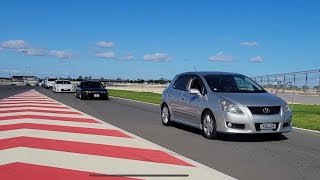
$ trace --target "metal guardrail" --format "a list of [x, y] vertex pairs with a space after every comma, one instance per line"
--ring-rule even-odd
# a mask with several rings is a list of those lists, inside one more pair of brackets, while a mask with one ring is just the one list
[[278, 74], [266, 75], [251, 77], [253, 80], [262, 86], [267, 90], [270, 92], [277, 93], [284, 93], [282, 94], [291, 93], [295, 94], [316, 95], [320, 95], [320, 68], [315, 70], [301, 71], [297, 72], [283, 73]]

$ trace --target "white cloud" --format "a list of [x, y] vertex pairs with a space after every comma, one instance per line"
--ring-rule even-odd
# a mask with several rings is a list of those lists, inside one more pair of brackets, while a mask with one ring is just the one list
[[2, 42], [1, 47], [3, 48], [14, 49], [18, 49], [25, 48], [27, 45], [25, 41], [23, 40], [10, 40]]
[[258, 46], [258, 43], [254, 41], [248, 42], [250, 41], [245, 41], [247, 42], [241, 42], [240, 45], [243, 46], [256, 47]]
[[30, 48], [28, 49], [20, 49], [17, 51], [21, 52], [26, 55], [31, 56], [43, 56], [47, 55], [47, 51], [43, 49], [37, 48]]
[[133, 58], [135, 57], [131, 54], [128, 54], [123, 56], [119, 59], [123, 60], [127, 60], [127, 61], [135, 59]]
[[233, 61], [233, 57], [225, 55], [222, 51], [220, 52], [215, 55], [213, 55], [207, 58], [211, 61], [226, 62], [228, 62]]
[[116, 58], [115, 53], [110, 51], [111, 52], [104, 52], [96, 53], [96, 57], [108, 59], [115, 59]]
[[114, 43], [110, 41], [98, 41], [100, 42], [96, 42], [96, 46], [98, 47], [105, 48], [112, 48], [114, 45]]
[[48, 55], [58, 58], [64, 59], [68, 59], [72, 57], [74, 55], [71, 53], [66, 51], [58, 50], [51, 50], [48, 54]]
[[250, 61], [256, 63], [261, 63], [263, 59], [261, 56], [254, 56], [256, 57], [252, 57], [251, 56]]
[[157, 53], [153, 54], [147, 54], [143, 56], [143, 58], [145, 61], [149, 61], [162, 62], [167, 61], [169, 60], [169, 56], [167, 54], [163, 53]]
[[16, 74], [21, 72], [21, 70], [13, 69], [4, 69], [6, 70], [1, 70], [6, 73]]

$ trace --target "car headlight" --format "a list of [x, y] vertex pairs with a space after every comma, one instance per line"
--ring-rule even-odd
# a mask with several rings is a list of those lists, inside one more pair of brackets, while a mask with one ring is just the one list
[[229, 102], [225, 100], [221, 100], [220, 103], [220, 105], [222, 109], [222, 111], [228, 112], [233, 114], [244, 115], [244, 112], [236, 105]]
[[84, 91], [84, 93], [88, 93], [87, 94], [92, 92], [90, 91]]
[[292, 110], [290, 106], [290, 105], [287, 104], [283, 106], [283, 111], [286, 112], [292, 112]]

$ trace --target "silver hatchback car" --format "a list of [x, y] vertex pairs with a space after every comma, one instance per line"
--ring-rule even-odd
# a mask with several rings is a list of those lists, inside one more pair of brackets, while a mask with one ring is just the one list
[[187, 72], [175, 76], [171, 83], [164, 91], [162, 95], [161, 110], [161, 116], [163, 125], [168, 126], [171, 122], [175, 122], [201, 129], [205, 137], [211, 139], [216, 137], [218, 133], [231, 133], [254, 134], [266, 133], [276, 135], [287, 132], [292, 131], [292, 112], [288, 104], [280, 98], [269, 93], [251, 79], [242, 74], [221, 72]]

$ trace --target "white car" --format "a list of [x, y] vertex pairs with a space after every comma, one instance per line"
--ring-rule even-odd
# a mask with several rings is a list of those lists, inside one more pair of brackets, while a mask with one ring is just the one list
[[53, 92], [75, 92], [76, 87], [68, 80], [56, 80], [52, 87]]
[[53, 87], [54, 84], [57, 79], [58, 78], [49, 78], [47, 79], [46, 79], [44, 83], [44, 87], [48, 89]]

